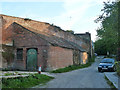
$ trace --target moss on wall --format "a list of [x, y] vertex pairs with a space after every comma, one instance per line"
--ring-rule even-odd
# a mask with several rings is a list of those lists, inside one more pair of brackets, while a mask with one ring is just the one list
[[78, 50], [74, 50], [73, 53], [73, 64], [75, 65], [79, 65], [80, 63], [80, 52]]
[[3, 53], [2, 51], [2, 56], [7, 62], [7, 64], [9, 64], [13, 61], [14, 57], [13, 50], [14, 48], [12, 46], [2, 45]]

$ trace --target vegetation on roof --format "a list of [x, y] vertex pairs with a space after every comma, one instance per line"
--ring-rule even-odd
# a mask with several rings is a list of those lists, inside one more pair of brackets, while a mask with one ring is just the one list
[[31, 21], [32, 20], [28, 18], [24, 18], [24, 20], [26, 20], [27, 22], [27, 20]]
[[72, 30], [66, 30], [66, 32], [71, 32], [69, 33], [74, 34], [74, 31]]

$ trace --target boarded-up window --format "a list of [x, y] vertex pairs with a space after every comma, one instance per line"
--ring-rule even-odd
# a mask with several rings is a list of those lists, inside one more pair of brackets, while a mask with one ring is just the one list
[[17, 60], [22, 60], [23, 58], [23, 49], [17, 49]]

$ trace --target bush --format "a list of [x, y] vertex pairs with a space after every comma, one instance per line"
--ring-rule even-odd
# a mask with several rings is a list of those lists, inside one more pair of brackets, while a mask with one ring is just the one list
[[2, 50], [3, 48], [4, 52], [2, 52], [2, 56], [6, 61], [7, 59], [7, 62], [8, 64], [13, 61], [14, 57], [13, 50], [14, 48], [11, 46], [2, 45]]
[[117, 65], [116, 63], [117, 69], [117, 73], [120, 77], [120, 61], [118, 61]]
[[93, 56], [93, 57], [89, 59], [90, 64], [91, 63], [95, 61], [96, 56]]

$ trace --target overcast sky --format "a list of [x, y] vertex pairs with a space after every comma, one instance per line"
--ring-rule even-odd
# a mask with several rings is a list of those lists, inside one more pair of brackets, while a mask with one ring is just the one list
[[90, 32], [92, 37], [92, 40], [95, 41], [96, 37], [96, 29], [101, 25], [99, 24], [94, 23], [94, 21], [98, 16], [102, 14], [101, 10], [103, 7], [103, 1], [109, 1], [107, 0], [1, 0], [0, 3], [0, 8], [2, 8], [0, 11], [1, 14], [26, 18], [29, 18], [35, 20], [44, 22], [48, 22], [48, 23], [56, 25], [60, 27], [64, 30], [72, 30], [76, 33], [81, 33]]

